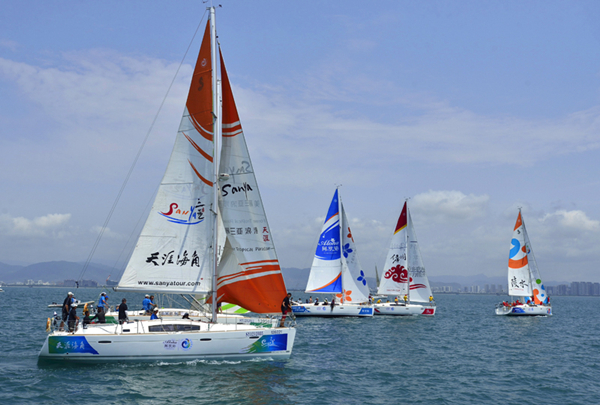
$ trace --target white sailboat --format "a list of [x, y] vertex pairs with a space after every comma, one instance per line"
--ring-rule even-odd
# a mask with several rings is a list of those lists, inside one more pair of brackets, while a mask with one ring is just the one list
[[[235, 304], [257, 313], [280, 313], [280, 305], [287, 293], [274, 246], [222, 56], [216, 40], [215, 9], [210, 7], [210, 13], [193, 76], [185, 108], [169, 163], [150, 213], [131, 258], [117, 288], [121, 291], [152, 292], [178, 294], [211, 294], [213, 303], [226, 302]], [[120, 325], [110, 324], [89, 325], [86, 329], [80, 326], [70, 333], [56, 330], [49, 333], [39, 354], [41, 360], [79, 361], [83, 362], [215, 359], [290, 358], [296, 333], [294, 327], [278, 327], [280, 321], [273, 317], [271, 327], [260, 327], [243, 323], [226, 324], [217, 322], [217, 305], [212, 305], [211, 322], [181, 319], [137, 320]], [[217, 247], [224, 243], [221, 255]], [[224, 229], [226, 233], [219, 235], [219, 229]]]
[[538, 269], [520, 209], [513, 233], [509, 255], [508, 270], [508, 294], [513, 297], [521, 297], [513, 302], [504, 302], [496, 305], [495, 313], [498, 315], [519, 316], [547, 316], [552, 315], [552, 308]]
[[377, 295], [396, 296], [392, 302], [380, 302], [380, 300], [373, 304], [376, 315], [420, 315], [431, 316], [435, 314], [436, 308], [429, 283], [423, 263], [411, 216], [406, 201], [392, 237]]
[[291, 305], [295, 316], [373, 316], [373, 307], [368, 304], [369, 291], [365, 275], [359, 263], [356, 248], [338, 189], [337, 188], [329, 208], [320, 236], [306, 288], [306, 293], [318, 293], [334, 295], [333, 304], [313, 303]]

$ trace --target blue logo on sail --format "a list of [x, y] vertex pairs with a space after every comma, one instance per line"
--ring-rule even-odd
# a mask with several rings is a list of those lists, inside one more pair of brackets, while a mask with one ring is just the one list
[[337, 195], [337, 189], [330, 205], [319, 240], [315, 254], [316, 258], [323, 260], [336, 260], [341, 258], [341, 252], [339, 214], [338, 200]]
[[521, 245], [520, 244], [519, 240], [518, 240], [515, 238], [514, 237], [511, 241], [512, 247], [511, 247], [509, 256], [511, 259], [513, 258], [519, 253]]

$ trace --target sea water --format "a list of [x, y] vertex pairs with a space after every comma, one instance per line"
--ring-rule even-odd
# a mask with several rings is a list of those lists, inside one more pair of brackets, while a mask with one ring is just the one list
[[[554, 316], [518, 318], [494, 316], [494, 305], [505, 297], [486, 295], [437, 295], [436, 317], [298, 318], [296, 340], [291, 359], [287, 361], [247, 361], [243, 362], [207, 361], [75, 365], [71, 364], [38, 365], [38, 354], [45, 338], [46, 319], [56, 310], [47, 308], [48, 303], [64, 301], [68, 288], [3, 287], [6, 291], [0, 294], [0, 404], [102, 404], [125, 403], [154, 404], [389, 404], [513, 404], [536, 403], [565, 404], [594, 404], [600, 402], [600, 299], [591, 297], [552, 297]], [[109, 292], [110, 303], [115, 304], [125, 297], [131, 310], [141, 308], [142, 294]], [[97, 300], [100, 289], [76, 289], [76, 297], [82, 301]], [[304, 293], [294, 293], [295, 298], [307, 298]]]

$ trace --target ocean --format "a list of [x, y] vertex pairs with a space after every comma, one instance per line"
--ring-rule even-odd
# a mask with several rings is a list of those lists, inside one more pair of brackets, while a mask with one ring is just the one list
[[[486, 295], [436, 295], [437, 307], [436, 317], [298, 318], [296, 340], [291, 359], [287, 361], [257, 361], [235, 362], [197, 361], [174, 363], [134, 363], [87, 365], [38, 365], [37, 357], [45, 337], [46, 319], [54, 312], [46, 306], [52, 302], [62, 302], [69, 289], [4, 287], [5, 292], [0, 293], [0, 336], [3, 343], [0, 355], [0, 404], [60, 404], [67, 403], [102, 404], [125, 403], [148, 404], [439, 404], [513, 404], [521, 403], [590, 404], [600, 403], [600, 299], [592, 297], [552, 297], [554, 315], [550, 317], [512, 318], [494, 316], [494, 304], [506, 297]], [[141, 294], [109, 292], [111, 305], [126, 297], [131, 309], [144, 298]], [[76, 289], [76, 297], [82, 301], [97, 300], [100, 289]], [[294, 298], [305, 298], [305, 294], [294, 292]]]

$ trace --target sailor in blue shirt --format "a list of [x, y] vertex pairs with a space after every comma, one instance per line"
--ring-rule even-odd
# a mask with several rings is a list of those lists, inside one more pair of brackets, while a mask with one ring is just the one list
[[144, 310], [146, 315], [150, 315], [151, 313], [152, 306], [152, 302], [149, 295], [145, 295], [145, 298], [142, 303], [143, 307], [143, 311]]
[[107, 292], [102, 292], [97, 306], [97, 313], [98, 323], [105, 323], [105, 314], [108, 308], [108, 304], [107, 303], [108, 297], [106, 293]]

